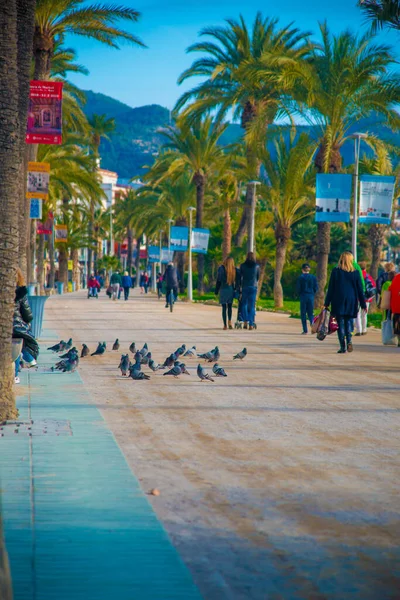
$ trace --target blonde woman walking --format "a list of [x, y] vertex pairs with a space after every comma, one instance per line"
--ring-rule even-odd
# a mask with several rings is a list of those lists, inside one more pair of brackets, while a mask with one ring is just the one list
[[223, 330], [232, 329], [232, 306], [236, 290], [237, 292], [238, 273], [235, 267], [234, 260], [232, 257], [228, 257], [218, 269], [215, 294], [219, 294], [219, 301], [222, 306]]
[[339, 324], [338, 335], [340, 346], [338, 353], [352, 352], [353, 348], [352, 339], [353, 321], [357, 316], [360, 304], [362, 310], [366, 311], [367, 307], [362, 287], [361, 279], [359, 273], [354, 266], [354, 258], [352, 252], [344, 252], [340, 257], [338, 264], [332, 271], [325, 300], [325, 308], [331, 307], [331, 312]]

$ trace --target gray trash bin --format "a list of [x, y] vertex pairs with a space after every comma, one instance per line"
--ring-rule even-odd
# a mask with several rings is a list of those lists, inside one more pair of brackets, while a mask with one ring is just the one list
[[57, 290], [58, 294], [63, 294], [64, 288], [64, 283], [59, 281], [55, 284], [57, 285]]
[[33, 314], [33, 319], [31, 323], [32, 332], [35, 338], [38, 339], [40, 338], [42, 332], [42, 328], [44, 311], [44, 305], [48, 297], [46, 296], [29, 296], [28, 300]]

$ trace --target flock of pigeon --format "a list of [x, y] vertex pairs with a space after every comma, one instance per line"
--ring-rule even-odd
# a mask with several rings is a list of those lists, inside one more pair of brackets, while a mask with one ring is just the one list
[[[146, 366], [153, 372], [160, 370], [169, 369], [162, 375], [177, 378], [181, 375], [190, 375], [184, 362], [180, 362], [181, 357], [202, 359], [209, 363], [213, 363], [212, 376], [198, 363], [197, 375], [201, 381], [214, 381], [213, 377], [227, 377], [225, 370], [218, 364], [220, 353], [218, 346], [205, 353], [197, 353], [195, 345], [188, 350], [184, 343], [165, 359], [164, 364], [158, 364], [153, 358], [146, 342], [141, 349], [137, 351], [135, 341], [129, 347], [129, 352], [135, 357], [132, 363], [129, 354], [122, 354], [118, 368], [120, 369], [123, 377], [129, 376], [134, 380], [149, 380], [150, 376], [142, 370], [142, 366]], [[52, 371], [74, 372], [78, 366], [80, 358], [105, 354], [107, 346], [105, 342], [99, 342], [95, 352], [91, 353], [87, 345], [83, 343], [80, 356], [70, 337], [67, 343], [63, 340], [48, 349], [60, 355], [60, 360], [52, 367]], [[233, 356], [234, 360], [243, 360], [247, 354], [247, 348], [244, 349]], [[120, 350], [120, 342], [116, 339], [111, 350], [116, 351]]]

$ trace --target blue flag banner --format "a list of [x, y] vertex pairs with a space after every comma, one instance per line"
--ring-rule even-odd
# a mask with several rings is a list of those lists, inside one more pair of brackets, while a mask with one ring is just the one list
[[171, 249], [170, 251], [168, 247], [164, 248], [162, 248], [161, 257], [161, 263], [163, 264], [167, 264], [173, 260], [174, 251]]
[[160, 262], [160, 250], [159, 246], [149, 246], [148, 249], [148, 259], [150, 263], [153, 263]]
[[188, 239], [189, 231], [188, 227], [174, 226], [171, 229], [171, 237], [170, 244], [171, 250], [176, 251], [185, 252], [188, 248]]
[[30, 219], [41, 219], [42, 217], [42, 199], [35, 198], [31, 198], [30, 201]]
[[395, 184], [395, 176], [362, 175], [360, 178], [360, 191], [359, 222], [366, 223], [391, 224], [392, 208]]
[[317, 174], [316, 181], [316, 222], [349, 222], [350, 218], [350, 205], [352, 182], [352, 175], [346, 174]]
[[192, 233], [191, 244], [192, 252], [195, 253], [207, 254], [210, 233], [209, 229], [193, 228]]

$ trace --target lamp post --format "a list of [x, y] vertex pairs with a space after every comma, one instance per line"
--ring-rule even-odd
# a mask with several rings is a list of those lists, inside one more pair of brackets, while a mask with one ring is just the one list
[[173, 219], [169, 219], [167, 220], [168, 226], [168, 249], [170, 253], [171, 241], [171, 226], [174, 222], [174, 220]]
[[188, 300], [193, 302], [193, 284], [192, 261], [192, 218], [193, 212], [197, 209], [194, 207], [189, 207], [189, 244], [188, 248], [189, 252], [188, 278]]
[[261, 185], [259, 181], [251, 181], [249, 182], [252, 186], [252, 193], [251, 204], [250, 217], [248, 223], [248, 233], [247, 252], [255, 252], [255, 221], [256, 199], [256, 193], [257, 185]]
[[358, 224], [358, 190], [359, 168], [359, 163], [360, 149], [361, 139], [364, 139], [368, 137], [367, 134], [361, 133], [355, 133], [348, 137], [354, 139], [355, 164], [354, 183], [354, 191], [353, 214], [352, 241], [352, 251], [355, 261], [357, 261], [357, 246]]
[[162, 240], [163, 230], [160, 230], [159, 233], [159, 258], [160, 274], [162, 271]]
[[110, 210], [110, 256], [114, 256], [113, 239], [113, 208], [112, 201], [111, 199]]

